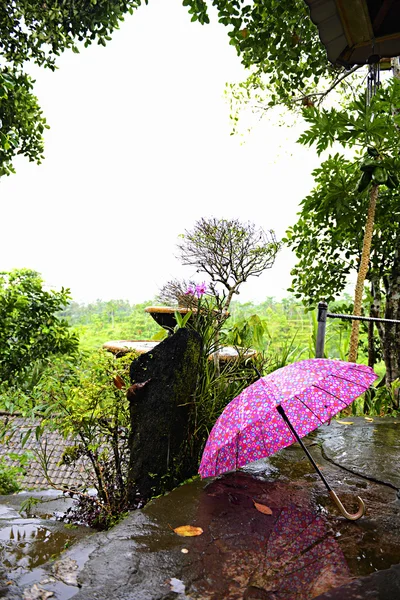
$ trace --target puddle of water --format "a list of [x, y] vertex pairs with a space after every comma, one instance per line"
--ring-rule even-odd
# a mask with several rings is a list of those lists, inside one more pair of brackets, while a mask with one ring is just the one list
[[385, 545], [380, 542], [378, 533], [374, 530], [369, 530], [364, 536], [362, 546], [356, 556], [347, 557], [347, 561], [351, 570], [357, 573], [357, 576], [365, 576], [378, 571], [389, 569], [391, 566], [400, 562], [400, 550], [398, 546], [389, 545]]
[[38, 583], [42, 587], [47, 591], [53, 592], [57, 600], [68, 600], [77, 594], [79, 590], [77, 587], [68, 585], [60, 581], [55, 579], [42, 569], [38, 568], [27, 573], [18, 580], [18, 583], [21, 588], [29, 588]]
[[[57, 520], [54, 515], [64, 513], [71, 501], [52, 490], [46, 490], [39, 492], [25, 492], [1, 498], [0, 511], [0, 556], [2, 565], [6, 572], [7, 579], [17, 582], [21, 589], [42, 582], [45, 589], [54, 592], [58, 600], [67, 600], [76, 594], [78, 590], [76, 586], [68, 585], [52, 576], [51, 571], [48, 566], [44, 570], [43, 565], [65, 557], [69, 547], [73, 547], [75, 542], [84, 538], [91, 534], [92, 530], [86, 526], [71, 527]], [[30, 496], [43, 498], [43, 502], [33, 507], [34, 514], [23, 518], [18, 511], [23, 501]], [[88, 548], [81, 551], [78, 566], [82, 566], [93, 548]]]
[[0, 529], [0, 543], [3, 566], [9, 571], [20, 573], [26, 570], [30, 570], [43, 564], [57, 556], [73, 542], [76, 536], [69, 530], [64, 529], [51, 529], [46, 526], [44, 522], [38, 519], [25, 521], [20, 519], [16, 522], [8, 525]]
[[[74, 586], [65, 584], [64, 582], [54, 578], [52, 574], [46, 571], [42, 567], [38, 567], [26, 572], [18, 578], [18, 584], [20, 588], [30, 588], [33, 584], [38, 583], [48, 591], [52, 591], [58, 600], [68, 600], [78, 593], [79, 588]], [[64, 559], [70, 555], [77, 564], [79, 570], [83, 567], [92, 551], [95, 549], [96, 545], [90, 543], [78, 549], [71, 549], [71, 552], [67, 551], [59, 558]]]

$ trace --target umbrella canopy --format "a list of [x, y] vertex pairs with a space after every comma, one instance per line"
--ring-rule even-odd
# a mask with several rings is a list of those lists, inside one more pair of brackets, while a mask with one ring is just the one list
[[328, 359], [308, 359], [283, 367], [256, 381], [230, 402], [216, 422], [208, 438], [201, 461], [199, 472], [203, 478], [216, 475], [239, 468], [249, 463], [271, 455], [296, 441], [280, 411], [281, 407], [298, 435], [302, 437], [330, 419], [347, 406], [368, 388], [377, 377], [373, 370], [368, 366]]

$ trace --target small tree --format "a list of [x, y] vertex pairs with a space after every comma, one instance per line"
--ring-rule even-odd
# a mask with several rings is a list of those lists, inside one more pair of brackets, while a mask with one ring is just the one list
[[78, 347], [78, 339], [70, 330], [67, 321], [59, 318], [57, 313], [67, 305], [70, 298], [69, 290], [62, 288], [60, 292], [52, 291], [44, 291], [43, 286], [43, 281], [37, 272], [25, 269], [8, 272], [0, 272], [0, 382], [5, 381], [11, 382], [17, 376], [22, 374], [36, 362], [46, 358], [51, 355], [70, 354], [74, 353]]
[[236, 219], [203, 218], [196, 222], [193, 229], [184, 233], [183, 242], [178, 245], [180, 258], [183, 265], [195, 267], [196, 271], [206, 275], [209, 282], [200, 284], [176, 280], [169, 281], [162, 289], [159, 298], [169, 303], [175, 302], [194, 311], [184, 316], [176, 315], [178, 325], [195, 329], [201, 338], [202, 348], [199, 362], [198, 379], [190, 413], [189, 438], [190, 451], [195, 460], [199, 457], [211, 427], [227, 403], [255, 379], [254, 360], [262, 371], [264, 360], [262, 353], [247, 360], [249, 347], [237, 347], [237, 356], [228, 361], [221, 361], [219, 351], [225, 337], [224, 326], [229, 316], [229, 308], [234, 294], [238, 294], [240, 286], [252, 276], [258, 277], [265, 270], [272, 267], [280, 245], [272, 231], [266, 232], [251, 223], [244, 224]]
[[[251, 223], [242, 224], [238, 219], [231, 219], [203, 218], [196, 222], [193, 229], [185, 232], [182, 243], [178, 245], [180, 253], [179, 257], [183, 265], [195, 267], [197, 271], [207, 274], [210, 280], [210, 288], [217, 301], [219, 309], [227, 313], [234, 294], [238, 294], [240, 286], [252, 276], [260, 276], [264, 270], [272, 267], [281, 245], [276, 239], [273, 231], [267, 232]], [[222, 294], [219, 293], [222, 285]]]

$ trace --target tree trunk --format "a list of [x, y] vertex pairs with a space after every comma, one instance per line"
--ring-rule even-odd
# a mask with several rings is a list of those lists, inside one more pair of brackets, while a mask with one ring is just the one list
[[[386, 369], [386, 384], [389, 388], [396, 379], [400, 379], [400, 349], [399, 345], [400, 333], [400, 323], [384, 323], [384, 333], [382, 342], [383, 352]], [[397, 240], [397, 246], [392, 268], [388, 278], [388, 288], [386, 297], [385, 318], [390, 319], [400, 320], [400, 234]], [[399, 390], [396, 390], [395, 404], [394, 408], [399, 408]]]
[[[374, 329], [374, 323], [375, 322], [372, 321], [368, 322], [368, 366], [372, 368], [374, 367], [376, 361], [375, 358], [375, 352]], [[370, 308], [370, 312], [369, 316], [372, 317], [372, 311]]]
[[[374, 318], [381, 318], [382, 316], [381, 312], [382, 302], [382, 294], [380, 284], [380, 276], [376, 276], [371, 279], [371, 286], [372, 302], [370, 308], [370, 316]], [[384, 323], [377, 322], [373, 324], [375, 325], [379, 335], [381, 347], [383, 347], [385, 331], [384, 327]], [[369, 364], [372, 368], [375, 365]]]
[[400, 59], [399, 57], [395, 57], [391, 59], [391, 62], [393, 70], [393, 76], [396, 78], [400, 79]]
[[[364, 236], [363, 243], [362, 252], [355, 290], [354, 305], [353, 315], [357, 316], [361, 316], [363, 289], [364, 291], [364, 284], [368, 270], [375, 215], [377, 201], [379, 189], [379, 185], [373, 185], [370, 194], [370, 199]], [[356, 362], [358, 345], [360, 320], [352, 321], [352, 327], [350, 341], [348, 362]]]

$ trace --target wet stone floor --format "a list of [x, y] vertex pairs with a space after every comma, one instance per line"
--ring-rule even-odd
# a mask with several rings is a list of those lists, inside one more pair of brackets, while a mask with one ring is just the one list
[[[71, 530], [54, 520], [45, 519], [45, 512], [22, 522], [12, 501], [0, 502], [6, 514], [0, 517], [0, 546], [3, 550], [3, 597], [27, 600], [45, 598], [85, 600], [189, 600], [307, 600], [313, 598], [324, 600], [400, 600], [400, 423], [392, 419], [355, 419], [348, 417], [345, 424], [335, 421], [308, 436], [305, 441], [313, 457], [349, 512], [356, 511], [356, 497], [361, 495], [367, 507], [367, 514], [356, 522], [346, 520], [332, 503], [324, 486], [296, 443], [275, 456], [250, 465], [240, 472], [227, 474], [219, 478], [189, 483], [160, 498], [153, 500], [143, 509], [134, 512], [108, 533], [94, 533], [84, 529]], [[172, 529], [182, 525], [192, 525], [203, 529], [203, 534], [193, 537], [180, 537]], [[42, 509], [51, 515], [56, 506], [50, 502]]]

